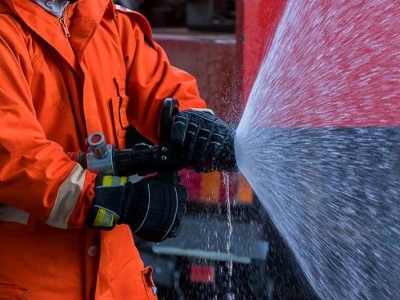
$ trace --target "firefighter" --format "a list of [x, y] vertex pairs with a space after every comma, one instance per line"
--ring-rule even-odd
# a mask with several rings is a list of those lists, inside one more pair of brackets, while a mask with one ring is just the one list
[[205, 102], [200, 98], [194, 77], [171, 66], [162, 48], [154, 42], [148, 22], [139, 14], [116, 6], [109, 0], [81, 0], [74, 3], [63, 0], [0, 0], [0, 232], [0, 299], [59, 300], [97, 299], [104, 300], [157, 299], [151, 268], [145, 267], [134, 244], [132, 232], [141, 232], [143, 238], [155, 242], [176, 236], [180, 229], [188, 195], [187, 189], [179, 184], [167, 184], [152, 176], [133, 183], [122, 177], [100, 175], [85, 169], [65, 153], [86, 149], [85, 139], [93, 132], [103, 132], [106, 140], [120, 149], [125, 147], [127, 130], [131, 125], [152, 142], [157, 143], [159, 118], [163, 100], [170, 96], [179, 100], [181, 112], [175, 116], [172, 129], [176, 155], [197, 171], [235, 170], [233, 154], [233, 130], [206, 109]]

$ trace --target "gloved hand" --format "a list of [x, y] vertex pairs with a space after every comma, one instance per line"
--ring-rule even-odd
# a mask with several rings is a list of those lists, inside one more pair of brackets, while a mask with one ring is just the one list
[[95, 196], [92, 207], [86, 220], [88, 226], [107, 230], [111, 230], [117, 224], [128, 224], [135, 235], [144, 240], [152, 242], [160, 242], [168, 238], [176, 237], [179, 233], [181, 229], [181, 221], [186, 211], [186, 207], [189, 195], [187, 189], [181, 185], [177, 185], [161, 182], [156, 176], [143, 179], [135, 183], [127, 182], [126, 177], [108, 176], [98, 175], [96, 179]]
[[237, 171], [237, 166], [234, 151], [234, 139], [235, 131], [226, 124], [220, 119], [211, 113], [206, 111], [190, 110], [177, 113], [174, 117], [172, 126], [171, 137], [173, 148], [173, 152], [182, 160], [190, 165], [196, 172], [227, 171]]

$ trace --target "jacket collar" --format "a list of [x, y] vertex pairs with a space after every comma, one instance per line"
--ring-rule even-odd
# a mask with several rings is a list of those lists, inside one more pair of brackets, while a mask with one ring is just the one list
[[0, 0], [0, 4], [5, 3], [13, 12], [18, 18], [52, 47], [62, 55], [74, 69], [77, 69], [81, 57], [103, 17], [107, 9], [112, 7], [110, 17], [113, 18], [115, 13], [113, 7], [112, 0], [79, 0], [77, 3], [71, 4], [67, 8], [69, 17], [73, 16], [73, 21], [71, 22], [69, 30], [71, 35], [69, 40], [65, 35], [61, 24], [59, 18], [47, 12], [38, 5], [28, 0]]
[[30, 1], [35, 3], [41, 7], [46, 11], [51, 14], [56, 16], [59, 18], [61, 17], [65, 8], [68, 4], [68, 0], [30, 0]]

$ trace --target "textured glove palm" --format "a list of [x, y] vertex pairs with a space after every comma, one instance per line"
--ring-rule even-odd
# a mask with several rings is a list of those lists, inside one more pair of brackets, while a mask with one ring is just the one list
[[188, 110], [176, 114], [173, 120], [171, 135], [174, 151], [180, 160], [187, 162], [196, 172], [227, 171], [237, 171], [237, 166], [234, 151], [234, 139], [235, 131], [226, 124], [220, 119], [214, 115], [206, 111]]
[[135, 235], [144, 240], [154, 242], [160, 242], [168, 238], [176, 237], [179, 233], [181, 229], [181, 222], [186, 210], [187, 201], [189, 196], [187, 189], [184, 186], [165, 183], [160, 181], [156, 176], [143, 179], [137, 183], [125, 182], [121, 177], [111, 176], [104, 176], [98, 175], [96, 182], [95, 197], [93, 202], [93, 206], [87, 218], [87, 223], [89, 226], [109, 230], [113, 228], [116, 224], [128, 224]]

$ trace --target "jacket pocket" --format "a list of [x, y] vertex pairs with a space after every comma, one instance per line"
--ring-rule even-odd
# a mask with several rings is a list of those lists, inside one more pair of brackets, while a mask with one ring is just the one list
[[0, 284], [0, 300], [28, 300], [28, 290], [20, 287], [12, 285]]
[[114, 80], [118, 90], [117, 96], [111, 99], [110, 107], [114, 126], [114, 129], [119, 148], [125, 148], [125, 141], [126, 131], [129, 126], [127, 115], [127, 108], [129, 101], [129, 97], [125, 93], [125, 85], [123, 81], [117, 78], [114, 79]]
[[153, 270], [153, 268], [151, 267], [146, 267], [142, 272], [142, 278], [144, 286], [147, 296], [149, 300], [157, 300], [157, 289], [154, 282], [152, 278]]

